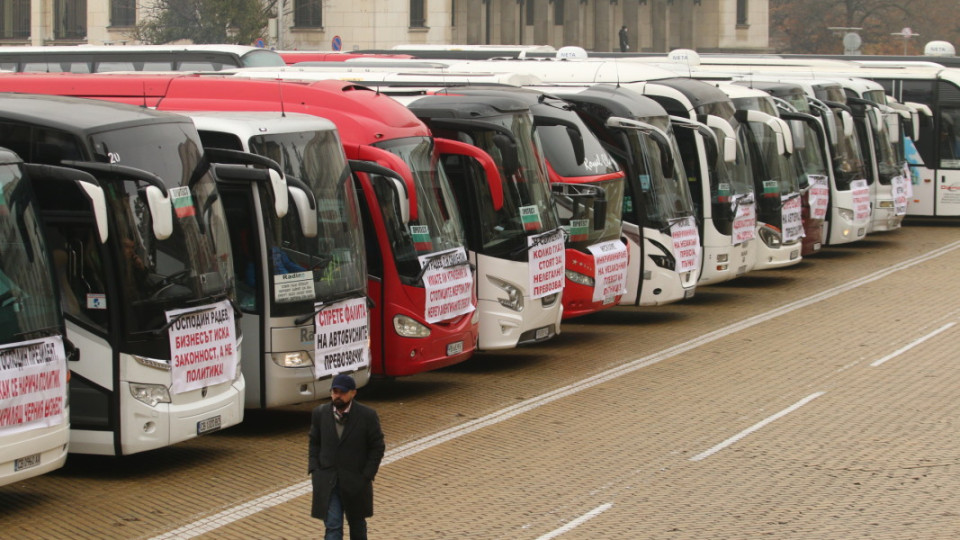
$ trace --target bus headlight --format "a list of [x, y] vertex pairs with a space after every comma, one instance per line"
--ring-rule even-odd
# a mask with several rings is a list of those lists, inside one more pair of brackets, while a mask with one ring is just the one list
[[592, 277], [570, 270], [565, 270], [565, 277], [569, 280], [575, 283], [586, 286], [590, 287], [594, 287], [594, 280]]
[[523, 296], [518, 288], [504, 281], [494, 277], [488, 276], [488, 279], [496, 286], [506, 292], [508, 298], [498, 298], [499, 303], [506, 308], [519, 312], [523, 310], [524, 306]]
[[878, 201], [878, 207], [881, 208], [894, 208], [894, 201], [891, 201], [885, 200], [883, 201]]
[[854, 221], [854, 214], [853, 210], [840, 208], [842, 209], [838, 209], [839, 216], [843, 219], [849, 221]]
[[153, 407], [160, 403], [171, 403], [171, 398], [169, 392], [166, 386], [158, 384], [130, 383], [129, 385], [132, 396], [139, 401]]
[[295, 368], [299, 367], [312, 366], [313, 362], [308, 352], [306, 351], [292, 351], [294, 352], [272, 353], [272, 358], [275, 364], [281, 367], [288, 368]]
[[393, 320], [394, 328], [397, 334], [403, 337], [424, 338], [430, 336], [430, 329], [424, 325], [409, 317], [404, 315], [396, 315]]
[[781, 236], [779, 232], [767, 226], [759, 228], [758, 234], [762, 241], [768, 246], [772, 248], [778, 248], [781, 244]]

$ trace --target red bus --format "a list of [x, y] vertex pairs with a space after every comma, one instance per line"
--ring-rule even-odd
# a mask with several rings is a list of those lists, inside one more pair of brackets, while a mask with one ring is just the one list
[[473, 355], [479, 331], [472, 270], [467, 260], [462, 224], [429, 129], [403, 105], [373, 90], [341, 81], [298, 83], [196, 75], [121, 75], [11, 74], [0, 76], [0, 91], [68, 95], [129, 103], [171, 111], [253, 111], [298, 112], [327, 118], [337, 126], [347, 156], [357, 172], [355, 176], [364, 228], [368, 266], [368, 293], [374, 302], [371, 311], [371, 374], [388, 377], [409, 375], [458, 363]]

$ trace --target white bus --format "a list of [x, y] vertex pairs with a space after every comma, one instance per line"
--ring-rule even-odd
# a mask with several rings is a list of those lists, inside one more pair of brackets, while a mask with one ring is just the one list
[[751, 147], [754, 184], [757, 195], [757, 234], [759, 241], [754, 269], [759, 270], [793, 265], [801, 260], [801, 240], [803, 236], [802, 205], [797, 171], [788, 156], [793, 152], [791, 131], [785, 122], [780, 119], [775, 105], [770, 95], [763, 91], [734, 84], [725, 83], [716, 85], [730, 97], [737, 111], [738, 137], [743, 145]]
[[90, 173], [103, 188], [103, 197], [91, 199], [74, 182], [37, 192], [48, 243], [56, 261], [68, 338], [79, 348], [79, 360], [70, 363], [70, 452], [121, 456], [166, 446], [241, 422], [245, 385], [238, 361], [238, 316], [234, 301], [235, 286], [229, 236], [223, 207], [196, 129], [188, 118], [136, 107], [84, 99], [8, 93], [0, 97], [0, 145], [15, 151], [27, 162], [66, 166]]
[[[328, 120], [300, 113], [209, 112], [180, 112], [193, 119], [205, 148], [243, 151], [265, 156], [280, 164], [289, 190], [287, 215], [277, 216], [272, 191], [262, 182], [239, 180], [217, 180], [230, 232], [239, 306], [242, 312], [241, 327], [245, 338], [240, 352], [246, 385], [246, 407], [269, 408], [326, 398], [334, 372], [317, 362], [314, 313], [347, 302], [366, 299], [366, 257], [358, 204], [348, 164], [335, 126]], [[359, 369], [350, 372], [361, 387], [371, 378], [369, 361]], [[369, 343], [363, 353], [369, 359]], [[369, 336], [369, 320], [364, 333]]]
[[237, 45], [177, 45], [85, 46], [16, 46], [0, 47], [0, 70], [19, 72], [84, 73], [189, 71], [217, 71], [236, 68], [278, 66], [285, 65], [283, 59], [277, 52], [267, 49]]
[[[56, 189], [56, 185], [44, 171], [34, 167], [32, 173], [13, 152], [0, 148], [0, 487], [63, 467], [68, 453], [70, 411], [67, 387], [69, 376], [64, 339], [65, 332], [54, 269], [40, 223], [34, 190]], [[70, 347], [72, 359], [76, 361], [76, 349]], [[93, 193], [99, 189], [88, 184]]]

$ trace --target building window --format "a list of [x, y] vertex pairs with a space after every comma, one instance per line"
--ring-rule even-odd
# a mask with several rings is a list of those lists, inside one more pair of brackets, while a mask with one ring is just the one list
[[86, 20], [87, 14], [87, 4], [86, 0], [54, 0], [54, 39], [79, 40], [85, 39], [87, 32]]
[[564, 25], [564, 0], [554, 0], [554, 25]]
[[415, 28], [422, 28], [426, 27], [425, 0], [410, 0], [410, 27]]
[[736, 7], [736, 25], [748, 25], [748, 0], [737, 0]]
[[0, 3], [0, 39], [26, 39], [30, 37], [30, 0], [8, 0]]
[[136, 0], [111, 0], [111, 7], [110, 22], [111, 26], [134, 26], [136, 21]]
[[526, 0], [525, 5], [525, 25], [533, 25], [534, 23], [535, 12], [534, 7], [534, 0]]
[[299, 27], [320, 28], [323, 26], [322, 15], [322, 9], [321, 0], [296, 0], [294, 11], [294, 26]]

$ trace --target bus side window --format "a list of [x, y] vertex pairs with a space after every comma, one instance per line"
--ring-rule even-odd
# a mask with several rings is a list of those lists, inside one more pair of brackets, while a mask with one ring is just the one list
[[952, 108], [942, 107], [940, 117], [940, 129], [939, 133], [940, 149], [940, 168], [949, 169], [960, 169], [960, 108]]

